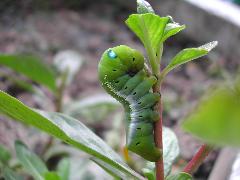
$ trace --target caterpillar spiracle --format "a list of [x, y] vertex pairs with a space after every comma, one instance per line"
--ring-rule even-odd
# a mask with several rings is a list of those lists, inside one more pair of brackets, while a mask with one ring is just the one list
[[161, 155], [160, 150], [156, 146], [154, 141], [153, 130], [153, 123], [159, 119], [158, 113], [153, 110], [154, 105], [155, 105], [161, 96], [157, 93], [151, 92], [152, 87], [157, 81], [156, 77], [152, 76], [148, 77], [144, 69], [144, 57], [140, 52], [129, 47], [124, 45], [120, 45], [109, 49], [104, 52], [99, 63], [98, 70], [99, 74], [99, 78], [104, 89], [113, 97], [117, 100], [123, 105], [125, 110], [128, 127], [127, 134], [127, 149], [139, 155], [145, 159], [153, 162], [158, 160]]

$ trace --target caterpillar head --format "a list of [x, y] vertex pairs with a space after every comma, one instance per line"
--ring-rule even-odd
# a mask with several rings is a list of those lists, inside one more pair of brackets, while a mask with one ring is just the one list
[[144, 65], [144, 58], [142, 54], [140, 52], [129, 47], [124, 45], [120, 45], [109, 49], [104, 52], [100, 61], [99, 66], [99, 71], [100, 77], [104, 78], [107, 80], [112, 80], [117, 78], [125, 74], [128, 74], [132, 76], [136, 74], [138, 72], [143, 69]]

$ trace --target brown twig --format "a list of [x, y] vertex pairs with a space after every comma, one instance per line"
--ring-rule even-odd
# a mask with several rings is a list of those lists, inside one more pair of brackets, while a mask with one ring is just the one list
[[202, 145], [195, 155], [193, 157], [191, 160], [186, 166], [183, 171], [184, 172], [188, 173], [189, 174], [193, 174], [203, 162], [208, 155], [213, 149], [213, 147], [205, 144], [203, 145]]
[[59, 80], [61, 80], [60, 84], [58, 88], [58, 91], [56, 95], [56, 100], [55, 104], [56, 112], [61, 112], [62, 110], [62, 103], [63, 105], [62, 101], [64, 93], [65, 88], [66, 86], [66, 82], [68, 74], [69, 71], [67, 70], [61, 75], [61, 79]]
[[[156, 105], [155, 108], [155, 109], [159, 114], [159, 120], [155, 123], [154, 130], [154, 135], [156, 146], [161, 150], [163, 149], [162, 136], [162, 106], [161, 97], [159, 101]], [[164, 171], [163, 156], [161, 156], [161, 158], [155, 163], [156, 169], [156, 179], [159, 180], [164, 180]], [[153, 92], [160, 93], [161, 89], [160, 83], [157, 83], [153, 88]]]

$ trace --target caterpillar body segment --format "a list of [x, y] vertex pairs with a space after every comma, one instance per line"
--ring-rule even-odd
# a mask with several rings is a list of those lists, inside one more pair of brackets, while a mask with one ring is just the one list
[[128, 124], [127, 137], [127, 148], [131, 151], [141, 156], [145, 159], [153, 162], [159, 160], [161, 154], [160, 150], [156, 146], [154, 141], [153, 130], [153, 123], [159, 119], [158, 113], [153, 110], [154, 105], [158, 102], [160, 95], [157, 93], [151, 93], [152, 87], [157, 81], [157, 80], [154, 76], [148, 77], [144, 69], [144, 58], [141, 53], [126, 46], [122, 45], [109, 49], [104, 52], [98, 66], [99, 76], [101, 83], [103, 87], [107, 92], [121, 103], [123, 104], [125, 111]]

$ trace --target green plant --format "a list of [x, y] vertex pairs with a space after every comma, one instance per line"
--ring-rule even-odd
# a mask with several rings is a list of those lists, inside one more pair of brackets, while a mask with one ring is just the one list
[[[176, 55], [171, 61], [167, 67], [160, 71], [161, 59], [163, 51], [163, 44], [168, 38], [176, 34], [186, 27], [182, 26], [174, 22], [171, 17], [161, 17], [155, 14], [151, 6], [145, 1], [138, 1], [138, 14], [130, 15], [126, 22], [127, 26], [136, 34], [143, 44], [146, 50], [148, 63], [151, 68], [151, 72], [144, 70], [149, 69], [146, 64], [144, 68], [143, 56], [138, 52], [126, 46], [120, 46], [109, 49], [103, 55], [99, 65], [99, 73], [101, 82], [106, 91], [123, 104], [127, 115], [126, 118], [126, 122], [130, 122], [130, 127], [128, 131], [129, 138], [127, 138], [128, 148], [132, 151], [151, 161], [156, 161], [156, 178], [160, 180], [164, 179], [163, 159], [162, 156], [157, 156], [156, 150], [152, 146], [146, 143], [153, 144], [153, 127], [151, 126], [145, 131], [146, 125], [153, 124], [155, 120], [155, 142], [160, 151], [163, 151], [162, 140], [162, 129], [161, 100], [157, 94], [161, 94], [161, 85], [166, 75], [172, 70], [180, 65], [205, 55], [218, 44], [216, 42], [212, 42], [197, 48], [193, 48], [185, 49]], [[155, 105], [154, 111], [150, 113], [150, 117], [145, 117], [142, 115], [147, 113], [150, 109], [153, 109], [152, 105]], [[150, 118], [154, 117], [155, 112], [159, 112], [157, 118]], [[152, 87], [153, 93], [148, 91]], [[143, 103], [144, 105], [138, 105], [138, 103]], [[149, 156], [149, 150], [152, 154]], [[138, 117], [134, 117], [137, 113]], [[155, 76], [156, 81], [153, 80]], [[144, 145], [148, 147], [146, 149]]]
[[[159, 119], [156, 123], [150, 122], [154, 129], [154, 135], [152, 129], [148, 132], [154, 138], [156, 147], [160, 150], [161, 154], [160, 158], [154, 156], [153, 161], [157, 161], [156, 164], [148, 162], [146, 166], [143, 170], [144, 177], [128, 166], [133, 164], [129, 161], [125, 162], [111, 147], [95, 134], [87, 127], [76, 119], [60, 112], [67, 112], [70, 114], [82, 113], [87, 111], [89, 104], [76, 102], [73, 107], [64, 108], [63, 97], [63, 90], [68, 83], [68, 75], [71, 69], [65, 68], [61, 71], [60, 82], [57, 87], [56, 79], [51, 73], [47, 74], [52, 78], [38, 79], [42, 76], [36, 76], [35, 71], [29, 71], [28, 66], [15, 65], [21, 61], [14, 56], [1, 56], [0, 60], [6, 58], [1, 63], [15, 70], [24, 74], [33, 80], [44, 84], [55, 93], [56, 100], [55, 107], [56, 112], [52, 112], [35, 109], [28, 107], [18, 100], [4, 92], [0, 91], [0, 110], [1, 114], [23, 123], [37, 128], [90, 155], [90, 159], [101, 167], [115, 179], [125, 179], [174, 180], [187, 180], [192, 179], [192, 174], [203, 161], [215, 145], [235, 145], [239, 146], [239, 134], [240, 124], [238, 120], [240, 116], [239, 111], [239, 79], [229, 86], [223, 85], [208, 96], [207, 100], [201, 101], [198, 109], [189, 115], [184, 122], [183, 127], [188, 131], [203, 139], [206, 142], [182, 171], [175, 175], [170, 174], [172, 165], [179, 153], [179, 149], [176, 136], [171, 130], [162, 126], [162, 105], [161, 98], [154, 96], [153, 100], [148, 102], [153, 103], [151, 106], [158, 115]], [[126, 21], [127, 26], [136, 34], [143, 44], [146, 50], [147, 56], [144, 68], [142, 62], [140, 69], [135, 68], [139, 65], [132, 65], [131, 68], [145, 73], [143, 77], [135, 86], [142, 82], [144, 78], [153, 77], [157, 80], [149, 86], [146, 93], [150, 95], [149, 89], [152, 88], [152, 93], [161, 94], [161, 86], [167, 74], [180, 65], [205, 55], [217, 45], [217, 42], [212, 42], [197, 48], [192, 48], [184, 49], [175, 56], [165, 68], [161, 68], [161, 60], [163, 51], [164, 43], [167, 39], [185, 29], [185, 25], [180, 25], [172, 20], [171, 16], [161, 17], [155, 14], [153, 9], [145, 0], [138, 0], [138, 14], [132, 14]], [[68, 179], [68, 171], [69, 165], [68, 161], [64, 160], [59, 164], [59, 171], [55, 172], [49, 171], [40, 158], [30, 151], [21, 143], [17, 141], [16, 146], [17, 156], [23, 166], [31, 170], [31, 175], [37, 179]], [[0, 146], [0, 168], [3, 169], [3, 175], [11, 179], [21, 179], [9, 166], [3, 167], [3, 163], [8, 164], [10, 157], [10, 153], [4, 148]], [[116, 47], [111, 49], [115, 54], [112, 55], [122, 57], [125, 53], [134, 51], [128, 47], [118, 54]], [[112, 77], [114, 79], [126, 75], [125, 70], [122, 73]], [[135, 60], [143, 60], [143, 56], [135, 51], [135, 54], [141, 58]], [[42, 65], [34, 64], [35, 67], [43, 67]], [[141, 153], [147, 152], [142, 148]], [[38, 72], [44, 74], [45, 70]], [[112, 63], [107, 65], [112, 68]], [[106, 111], [104, 111], [103, 118], [105, 117]], [[127, 67], [130, 62], [126, 61]], [[77, 110], [80, 106], [82, 111]], [[132, 55], [128, 56], [132, 60]], [[119, 68], [114, 64], [114, 68]], [[101, 80], [105, 83], [109, 81]], [[99, 101], [99, 105], [104, 101]], [[33, 63], [35, 61], [27, 61]]]
[[[36, 180], [40, 180], [49, 179], [49, 180], [54, 179], [58, 179], [67, 180], [69, 176], [69, 159], [67, 158], [61, 160], [58, 164], [56, 171], [49, 171], [47, 167], [43, 161], [35, 154], [28, 149], [22, 142], [16, 140], [15, 145], [15, 149], [18, 161], [24, 168], [24, 173], [32, 175]], [[3, 149], [5, 150], [0, 152], [0, 156], [6, 156], [4, 162], [2, 158], [1, 160], [2, 164], [3, 173], [2, 173], [4, 178], [8, 180], [23, 179], [23, 176], [18, 175], [10, 168], [10, 164], [9, 162], [10, 158], [11, 157], [5, 155], [7, 154], [11, 154], [5, 149]], [[6, 162], [6, 157], [9, 157], [7, 160]]]
[[[18, 54], [12, 55], [0, 54], [0, 64], [16, 72], [17, 74], [8, 71], [1, 73], [1, 77], [4, 77], [11, 82], [13, 87], [17, 86], [28, 91], [33, 95], [33, 99], [39, 107], [45, 110], [54, 108], [55, 111], [62, 111], [66, 114], [77, 117], [77, 118], [86, 120], [87, 124], [94, 124], [98, 121], [100, 122], [108, 116], [108, 112], [116, 109], [119, 105], [118, 103], [108, 96], [101, 94], [97, 94], [93, 96], [79, 99], [75, 99], [67, 102], [63, 101], [65, 95], [64, 92], [65, 88], [70, 85], [73, 80], [76, 73], [81, 66], [83, 60], [79, 55], [71, 51], [61, 51], [54, 59], [54, 64], [50, 67], [44, 63], [40, 58], [32, 55], [24, 55]], [[63, 159], [66, 155], [70, 156], [72, 160], [77, 158], [73, 156], [72, 151], [64, 145], [50, 137], [48, 141], [42, 149], [40, 149], [40, 158], [44, 159], [45, 162], [52, 158], [56, 158]], [[14, 174], [15, 168], [15, 164], [11, 164], [3, 170], [7, 170], [10, 174]], [[86, 174], [88, 167], [87, 163], [83, 163], [87, 167], [80, 173], [74, 173], [77, 175]], [[2, 153], [2, 158], [8, 158], [7, 154]], [[78, 162], [84, 161], [85, 156], [83, 160], [79, 159]], [[60, 146], [61, 151], [56, 147]], [[70, 178], [75, 175], [70, 174]], [[2, 161], [3, 165], [5, 163], [3, 159]], [[5, 152], [3, 148], [1, 152]], [[30, 82], [33, 81], [34, 85]], [[52, 168], [53, 164], [49, 167]], [[47, 86], [47, 89], [43, 88]], [[15, 161], [14, 157], [12, 161]], [[1, 170], [0, 172], [0, 178], [1, 176]]]

